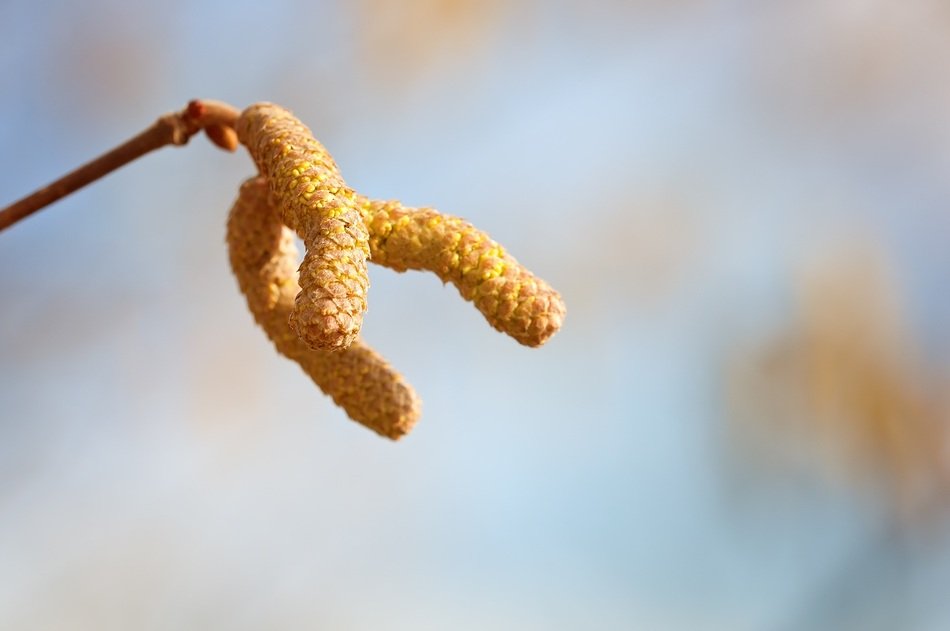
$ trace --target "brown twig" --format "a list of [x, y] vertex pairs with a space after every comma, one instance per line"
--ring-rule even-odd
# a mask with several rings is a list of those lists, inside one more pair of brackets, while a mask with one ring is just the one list
[[185, 145], [194, 134], [203, 129], [214, 143], [225, 150], [233, 151], [237, 146], [237, 138], [234, 127], [240, 111], [225, 103], [208, 100], [194, 100], [182, 111], [163, 115], [148, 128], [128, 141], [24, 198], [0, 210], [0, 232], [26, 217], [144, 155], [167, 145]]

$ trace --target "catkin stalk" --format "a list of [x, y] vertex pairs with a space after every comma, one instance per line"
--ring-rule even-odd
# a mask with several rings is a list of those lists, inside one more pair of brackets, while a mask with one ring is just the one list
[[354, 192], [345, 185], [332, 158], [304, 124], [282, 107], [267, 103], [249, 106], [240, 116], [237, 123], [238, 138], [247, 147], [261, 172], [268, 180], [280, 220], [299, 234], [308, 249], [299, 271], [300, 291], [290, 318], [290, 326], [311, 348], [333, 350], [345, 349], [358, 336], [366, 306], [366, 296], [369, 283], [366, 268], [369, 255], [368, 234], [356, 205]]
[[264, 177], [259, 177], [245, 181], [229, 215], [227, 237], [231, 265], [254, 318], [281, 353], [299, 364], [306, 374], [354, 420], [388, 438], [397, 439], [409, 432], [420, 415], [420, 401], [411, 386], [378, 354], [358, 339], [345, 349], [334, 352], [312, 349], [295, 334], [288, 324], [299, 289], [296, 268], [298, 256], [292, 232], [283, 226], [276, 210], [269, 203], [268, 187]]
[[493, 327], [527, 346], [540, 346], [561, 327], [566, 309], [558, 292], [527, 270], [486, 234], [460, 218], [442, 214], [431, 208], [407, 208], [397, 201], [378, 201], [359, 196], [357, 202], [370, 235], [371, 262], [402, 272], [409, 269], [433, 271], [442, 281], [454, 284], [464, 299], [471, 301]]

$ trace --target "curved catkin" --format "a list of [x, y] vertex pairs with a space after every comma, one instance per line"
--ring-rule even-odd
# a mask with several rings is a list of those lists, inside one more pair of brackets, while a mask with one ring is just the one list
[[298, 255], [292, 232], [283, 226], [275, 211], [269, 204], [268, 186], [264, 178], [258, 177], [245, 182], [229, 215], [227, 237], [231, 265], [254, 318], [282, 354], [298, 363], [319, 387], [344, 409], [351, 418], [383, 436], [397, 440], [412, 428], [420, 415], [420, 401], [411, 386], [373, 350], [357, 339], [348, 348], [335, 352], [310, 349], [289, 327], [288, 322], [299, 288], [295, 269]]
[[290, 322], [292, 328], [311, 348], [333, 350], [345, 349], [358, 335], [366, 308], [368, 243], [368, 234], [355, 203], [355, 193], [345, 185], [332, 158], [304, 124], [285, 109], [273, 104], [263, 103], [250, 106], [238, 117], [237, 128], [239, 140], [248, 148], [262, 175], [267, 177], [281, 221], [298, 233], [308, 249], [298, 272], [302, 290], [296, 299]]
[[522, 266], [498, 244], [466, 221], [428, 208], [407, 208], [397, 201], [378, 201], [359, 196], [357, 201], [370, 235], [371, 261], [401, 272], [409, 269], [433, 271], [444, 282], [452, 282], [465, 299], [473, 302], [493, 327], [527, 346], [540, 346], [561, 327], [566, 309], [559, 293]]

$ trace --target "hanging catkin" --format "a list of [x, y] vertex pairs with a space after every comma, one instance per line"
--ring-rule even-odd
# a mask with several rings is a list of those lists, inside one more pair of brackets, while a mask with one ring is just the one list
[[275, 210], [269, 204], [268, 186], [263, 176], [244, 182], [229, 215], [227, 237], [231, 265], [252, 314], [281, 354], [297, 362], [319, 387], [347, 412], [352, 419], [386, 437], [397, 439], [407, 433], [415, 423], [420, 413], [420, 401], [410, 385], [374, 351], [358, 339], [345, 349], [335, 352], [310, 349], [290, 328], [288, 323], [299, 289], [296, 270], [298, 255], [292, 232], [283, 226]]
[[527, 346], [540, 346], [561, 327], [565, 313], [565, 306], [559, 294], [521, 265], [497, 243], [469, 223], [457, 217], [442, 214], [431, 208], [407, 208], [397, 201], [378, 201], [359, 196], [357, 201], [370, 235], [371, 261], [401, 272], [409, 269], [433, 271], [443, 282], [452, 282], [463, 297], [474, 304], [493, 327]]
[[349, 346], [358, 335], [366, 308], [368, 241], [368, 234], [355, 203], [355, 193], [344, 183], [332, 158], [304, 124], [282, 107], [267, 103], [251, 105], [241, 113], [237, 123], [238, 139], [248, 148], [262, 175], [267, 178], [281, 221], [298, 233], [308, 249], [298, 272], [302, 290], [296, 298], [289, 325], [312, 349], [340, 350]]

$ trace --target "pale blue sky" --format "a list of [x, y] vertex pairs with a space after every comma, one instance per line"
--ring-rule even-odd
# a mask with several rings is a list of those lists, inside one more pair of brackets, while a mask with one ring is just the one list
[[853, 238], [872, 241], [894, 266], [912, 335], [931, 374], [946, 374], [949, 354], [948, 93], [935, 78], [950, 51], [939, 3], [835, 2], [517, 3], [495, 10], [469, 39], [433, 38], [428, 58], [378, 54], [364, 32], [411, 36], [413, 24], [368, 27], [356, 3], [132, 3], [97, 1], [84, 3], [5, 2], [0, 10], [0, 139], [8, 166], [0, 172], [0, 203], [21, 196], [195, 97], [278, 102], [295, 111], [334, 154], [348, 182], [365, 193], [460, 214], [485, 230], [563, 293], [569, 309], [564, 330], [542, 349], [525, 349], [490, 329], [475, 310], [433, 277], [374, 269], [364, 336], [406, 374], [425, 401], [422, 422], [405, 441], [392, 445], [347, 420], [293, 365], [277, 356], [250, 319], [227, 267], [223, 223], [240, 181], [253, 173], [247, 156], [221, 154], [202, 139], [143, 159], [0, 236], [0, 627], [24, 629], [308, 628], [331, 629], [941, 629], [950, 623], [942, 590], [950, 574], [945, 521], [931, 523], [928, 539], [890, 535], [895, 522], [880, 497], [828, 482], [811, 469], [775, 474], [737, 460], [728, 430], [725, 378], [734, 349], [789, 325], [798, 267], [813, 253]]

